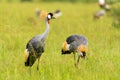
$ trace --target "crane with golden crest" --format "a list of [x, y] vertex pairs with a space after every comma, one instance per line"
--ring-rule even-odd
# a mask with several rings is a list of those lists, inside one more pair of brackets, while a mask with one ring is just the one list
[[[67, 38], [64, 42], [62, 46], [62, 51], [61, 49], [63, 55], [64, 54], [69, 54], [73, 53], [74, 55], [75, 66], [78, 67], [78, 62], [79, 64], [80, 57], [85, 59], [87, 50], [88, 50], [88, 41], [86, 37], [82, 35], [71, 35], [68, 37]], [[78, 58], [76, 62], [76, 59], [76, 53], [78, 53]]]
[[[39, 63], [41, 55], [44, 53], [45, 43], [45, 41], [50, 29], [50, 25], [49, 27], [50, 23], [51, 18], [52, 19], [55, 19], [55, 15], [54, 17], [53, 13], [48, 13], [45, 19], [46, 25], [46, 29], [43, 34], [40, 34], [36, 36], [29, 40], [26, 46], [25, 53], [24, 51], [25, 62], [24, 63], [26, 67], [30, 67], [30, 71], [31, 71], [31, 67], [32, 67], [36, 60], [38, 60], [37, 70], [39, 70]], [[41, 15], [43, 15], [42, 13]]]

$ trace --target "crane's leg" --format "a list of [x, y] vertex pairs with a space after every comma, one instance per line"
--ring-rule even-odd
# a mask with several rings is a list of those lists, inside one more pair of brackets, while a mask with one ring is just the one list
[[75, 52], [73, 52], [74, 56], [74, 63], [76, 67], [76, 56]]
[[78, 64], [80, 59], [80, 55], [78, 55], [77, 66]]
[[39, 56], [38, 61], [37, 70], [39, 70], [39, 62], [40, 58]]
[[31, 75], [31, 67], [29, 67], [30, 77]]
[[79, 53], [78, 55], [77, 64], [76, 62], [76, 67], [78, 67], [78, 65], [80, 58], [82, 54], [83, 53]]

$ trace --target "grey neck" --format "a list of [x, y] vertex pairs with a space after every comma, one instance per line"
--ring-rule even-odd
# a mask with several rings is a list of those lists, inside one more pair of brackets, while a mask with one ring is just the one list
[[47, 19], [45, 20], [46, 24], [46, 29], [42, 35], [42, 36], [44, 40], [47, 36], [49, 32], [50, 28], [49, 23], [48, 25], [48, 20]]

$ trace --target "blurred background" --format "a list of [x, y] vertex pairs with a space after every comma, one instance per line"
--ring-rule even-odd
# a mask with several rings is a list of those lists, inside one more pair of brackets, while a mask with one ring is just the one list
[[[35, 3], [48, 2], [65, 2], [76, 3], [80, 2], [85, 3], [98, 3], [98, 0], [0, 0], [0, 2], [5, 3], [13, 3], [13, 2], [17, 3], [21, 3], [26, 2]], [[120, 9], [119, 11], [120, 7], [118, 3], [118, 6], [117, 3], [115, 7], [114, 5], [112, 8], [111, 15], [113, 16], [114, 22], [113, 20], [113, 25], [118, 27], [118, 26], [120, 23], [120, 17], [119, 19], [120, 13]], [[106, 0], [106, 3], [110, 5], [113, 4], [120, 2], [120, 0]], [[116, 6], [117, 6], [117, 7], [116, 8]], [[100, 12], [100, 11], [99, 10], [99, 12]]]
[[[99, 2], [96, 0], [0, 0], [0, 2], [26, 2], [24, 1], [33, 2], [56, 2], [54, 1], [63, 2], [87, 2], [85, 3], [94, 2]], [[118, 0], [106, 0], [108, 4], [109, 3], [114, 3], [120, 1]]]

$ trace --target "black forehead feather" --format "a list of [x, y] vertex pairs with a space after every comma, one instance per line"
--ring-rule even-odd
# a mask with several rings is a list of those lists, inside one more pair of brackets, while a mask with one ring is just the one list
[[49, 13], [47, 14], [53, 16], [53, 14], [51, 13]]

